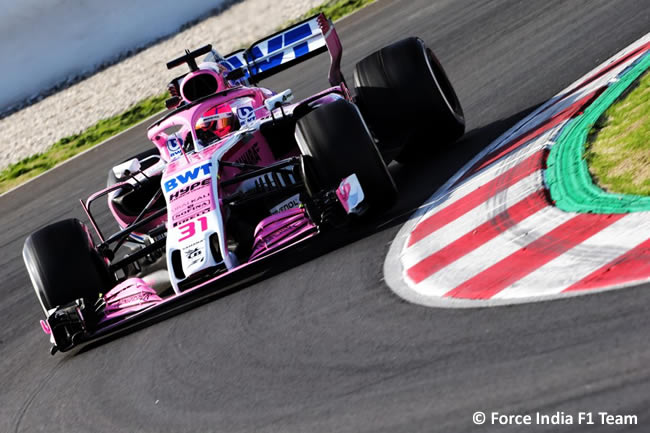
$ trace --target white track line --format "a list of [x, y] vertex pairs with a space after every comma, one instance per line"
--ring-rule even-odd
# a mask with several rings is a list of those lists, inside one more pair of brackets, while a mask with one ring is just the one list
[[[27, 180], [0, 194], [0, 198], [11, 193], [28, 184], [35, 181], [41, 177], [51, 173], [56, 170], [62, 169], [67, 164], [72, 161], [82, 157], [87, 153], [99, 149], [99, 147], [104, 145], [120, 137], [120, 136], [129, 132], [133, 129], [140, 126], [145, 123], [149, 122], [153, 122], [154, 119], [164, 113], [166, 109], [158, 112], [144, 119], [122, 131], [87, 149], [61, 162], [50, 169], [34, 177]], [[152, 145], [147, 139], [146, 135], [143, 135], [142, 139]], [[102, 174], [103, 177], [106, 174]]]

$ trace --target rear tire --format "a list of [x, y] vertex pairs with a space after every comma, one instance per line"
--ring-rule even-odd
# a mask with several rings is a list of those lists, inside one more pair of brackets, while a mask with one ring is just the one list
[[38, 298], [45, 312], [53, 308], [70, 303], [81, 297], [91, 306], [97, 299], [100, 293], [106, 293], [114, 285], [114, 279], [107, 266], [94, 246], [88, 228], [77, 219], [68, 219], [47, 226], [30, 235], [25, 242], [23, 250], [23, 258]]
[[346, 100], [339, 100], [315, 109], [298, 120], [296, 127], [296, 138], [303, 154], [312, 157], [313, 167], [322, 189], [336, 189], [343, 178], [355, 173], [363, 190], [369, 213], [373, 213], [390, 207], [396, 199], [397, 190], [393, 180], [375, 144], [357, 107]]
[[462, 136], [465, 130], [465, 121], [463, 111], [457, 96], [443, 68], [431, 49], [419, 38], [411, 37], [388, 46], [361, 60], [356, 66], [354, 76], [355, 87], [360, 106], [371, 129], [380, 143], [380, 147], [388, 161], [393, 157], [399, 161], [412, 160], [429, 153], [435, 148], [429, 143], [433, 140], [438, 148], [450, 144]]

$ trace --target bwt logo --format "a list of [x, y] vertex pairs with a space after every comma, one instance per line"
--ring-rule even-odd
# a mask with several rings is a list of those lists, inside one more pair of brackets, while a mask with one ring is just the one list
[[170, 192], [176, 188], [187, 183], [197, 179], [197, 178], [201, 172], [205, 175], [209, 175], [210, 171], [211, 163], [206, 163], [206, 164], [199, 166], [193, 168], [179, 175], [174, 178], [168, 180], [164, 183], [165, 191]]
[[173, 135], [168, 137], [167, 142], [167, 146], [169, 153], [171, 159], [175, 159], [182, 154], [181, 148], [183, 144], [183, 140], [179, 137]]
[[171, 152], [179, 151], [182, 144], [182, 139], [178, 137], [174, 136], [170, 136], [167, 140], [167, 144], [168, 150]]
[[249, 123], [255, 121], [256, 117], [253, 107], [249, 106], [245, 106], [237, 108], [237, 115], [240, 122], [242, 126], [246, 126]]
[[[290, 46], [295, 43], [308, 38], [312, 36], [312, 30], [308, 22], [297, 27], [291, 29], [272, 38], [255, 45], [250, 51], [250, 55], [249, 62], [254, 62], [262, 57], [271, 56], [265, 60], [261, 61], [255, 63], [256, 69], [252, 75], [274, 68], [282, 64], [285, 53], [285, 48]], [[308, 42], [306, 41], [292, 47], [296, 59], [309, 53], [309, 49]], [[244, 65], [238, 57], [234, 56], [227, 59], [227, 61], [234, 69], [242, 67]], [[266, 47], [266, 53], [262, 50]]]

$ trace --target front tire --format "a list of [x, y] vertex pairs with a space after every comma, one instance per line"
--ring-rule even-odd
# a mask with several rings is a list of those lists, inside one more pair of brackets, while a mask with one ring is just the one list
[[107, 266], [94, 246], [88, 228], [77, 219], [68, 219], [47, 226], [30, 235], [25, 242], [23, 250], [23, 258], [38, 298], [46, 314], [55, 307], [68, 304], [81, 297], [91, 306], [98, 298], [100, 293], [105, 293], [113, 287], [114, 279]]
[[359, 103], [371, 129], [379, 141], [383, 153], [388, 160], [397, 155], [396, 160], [412, 160], [429, 153], [435, 148], [429, 142], [434, 141], [437, 147], [448, 145], [462, 136], [465, 130], [465, 122], [463, 110], [453, 87], [440, 63], [430, 48], [419, 38], [411, 37], [392, 44], [366, 57], [356, 65], [354, 76], [355, 87]]
[[397, 190], [393, 180], [375, 144], [357, 107], [348, 101], [342, 99], [315, 109], [298, 120], [296, 127], [296, 138], [303, 154], [310, 155], [321, 189], [336, 189], [342, 179], [355, 173], [362, 187], [369, 212], [373, 213], [390, 207], [396, 199]]

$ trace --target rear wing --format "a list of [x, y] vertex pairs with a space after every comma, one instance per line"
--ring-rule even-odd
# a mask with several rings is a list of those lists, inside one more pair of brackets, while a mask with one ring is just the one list
[[256, 42], [247, 49], [238, 50], [225, 56], [226, 63], [230, 66], [232, 70], [241, 69], [245, 78], [254, 83], [273, 75], [323, 52], [329, 51], [331, 60], [329, 75], [329, 80], [332, 86], [336, 86], [344, 82], [340, 69], [340, 64], [342, 53], [342, 46], [332, 22], [321, 13], [278, 32]]

